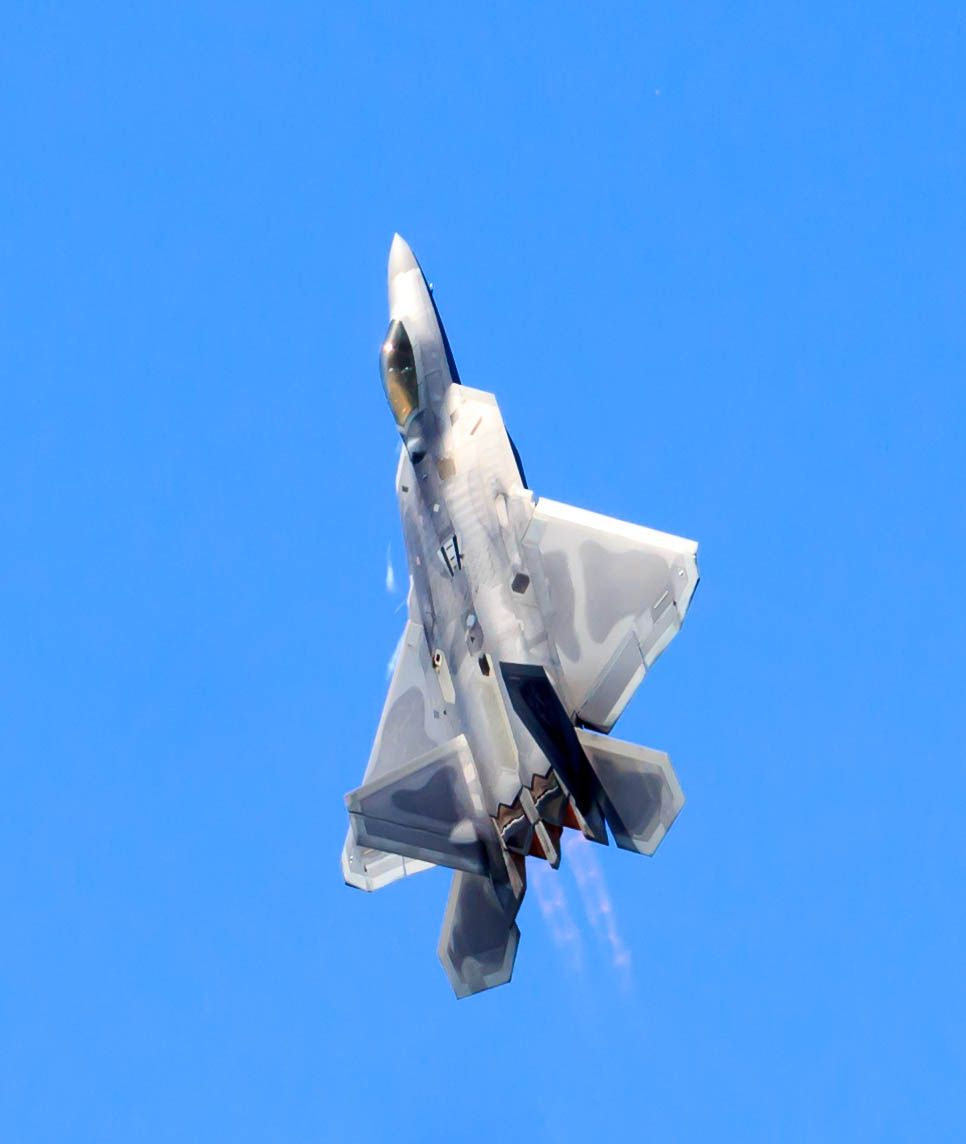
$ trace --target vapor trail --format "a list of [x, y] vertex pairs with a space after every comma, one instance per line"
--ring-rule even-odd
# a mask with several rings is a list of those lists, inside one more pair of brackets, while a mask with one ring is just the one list
[[404, 627], [394, 650], [387, 664], [386, 671], [386, 678], [391, 679], [401, 654], [406, 634], [406, 628]]
[[562, 953], [569, 968], [576, 973], [583, 968], [583, 949], [579, 931], [574, 919], [561, 879], [546, 863], [536, 862], [528, 870], [528, 882], [536, 897], [540, 911], [555, 945]]
[[396, 579], [391, 556], [391, 546], [387, 546], [385, 583], [386, 589], [389, 594], [394, 594], [396, 590]]
[[593, 852], [592, 845], [581, 834], [568, 832], [563, 842], [563, 848], [566, 859], [570, 862], [585, 911], [597, 936], [609, 951], [611, 963], [624, 989], [629, 989], [632, 982], [631, 956], [621, 937], [613, 904], [601, 866]]

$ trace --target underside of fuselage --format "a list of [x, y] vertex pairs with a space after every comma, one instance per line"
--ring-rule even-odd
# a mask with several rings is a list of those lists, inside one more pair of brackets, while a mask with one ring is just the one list
[[350, 825], [341, 863], [347, 883], [370, 891], [437, 864], [455, 871], [438, 952], [457, 996], [464, 996], [509, 981], [520, 935], [515, 921], [525, 892], [527, 860], [560, 864], [562, 831], [573, 828], [595, 842], [653, 854], [684, 801], [666, 754], [610, 739], [609, 731], [650, 667], [679, 629], [698, 579], [694, 542], [532, 496], [493, 395], [462, 385], [430, 286], [406, 243], [396, 235], [389, 259], [390, 326], [380, 356], [383, 383], [404, 447], [396, 480], [411, 580], [408, 621], [363, 784], [345, 797]]

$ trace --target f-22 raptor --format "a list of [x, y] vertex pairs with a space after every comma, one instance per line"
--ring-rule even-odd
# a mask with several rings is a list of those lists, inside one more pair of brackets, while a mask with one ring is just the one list
[[403, 443], [396, 480], [409, 572], [408, 619], [362, 786], [345, 796], [350, 824], [341, 862], [346, 883], [370, 891], [437, 864], [455, 870], [437, 952], [456, 994], [461, 998], [509, 981], [520, 936], [515, 920], [526, 889], [526, 858], [560, 864], [562, 830], [570, 827], [605, 845], [608, 829], [618, 847], [652, 855], [684, 802], [667, 754], [610, 738], [608, 734], [650, 667], [679, 630], [698, 582], [696, 542], [533, 496], [493, 394], [463, 385], [430, 286], [406, 241], [395, 235], [388, 264], [390, 324], [380, 354], [382, 382]]

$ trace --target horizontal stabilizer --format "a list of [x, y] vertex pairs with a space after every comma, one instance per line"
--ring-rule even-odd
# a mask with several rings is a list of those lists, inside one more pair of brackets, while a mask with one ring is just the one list
[[647, 855], [653, 854], [667, 832], [684, 803], [684, 796], [667, 754], [579, 728], [577, 735], [599, 783], [604, 816], [618, 847]]
[[490, 878], [458, 871], [454, 874], [440, 938], [438, 954], [457, 997], [461, 998], [509, 982], [519, 942], [519, 930], [514, 921], [520, 900], [502, 903]]

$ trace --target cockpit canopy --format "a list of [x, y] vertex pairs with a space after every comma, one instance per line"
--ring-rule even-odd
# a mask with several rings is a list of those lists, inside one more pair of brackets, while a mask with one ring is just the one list
[[399, 430], [403, 430], [407, 422], [419, 405], [418, 386], [414, 350], [402, 321], [392, 320], [380, 352], [380, 366], [383, 385]]

